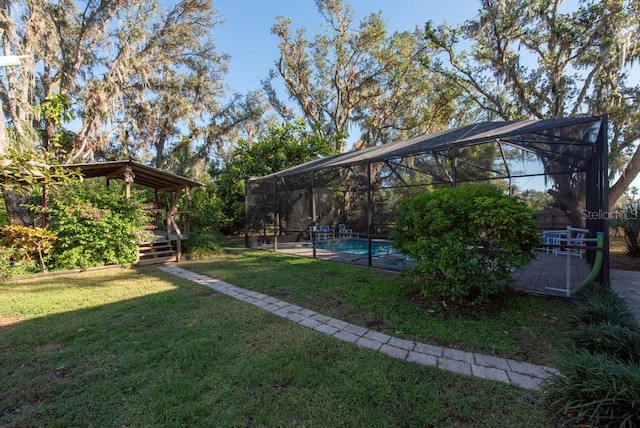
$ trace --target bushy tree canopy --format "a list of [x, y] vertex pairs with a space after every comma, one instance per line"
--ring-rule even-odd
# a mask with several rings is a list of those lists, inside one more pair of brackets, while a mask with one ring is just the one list
[[[611, 207], [640, 171], [640, 152], [637, 145], [640, 135], [640, 87], [637, 77], [640, 61], [640, 8], [635, 0], [578, 1], [574, 10], [559, 0], [481, 0], [478, 15], [460, 26], [436, 25], [430, 22], [426, 26], [426, 45], [428, 53], [422, 60], [428, 69], [440, 74], [466, 92], [489, 120], [512, 120], [609, 114], [610, 118], [610, 179], [618, 178], [609, 191]], [[584, 180], [576, 180], [569, 174], [559, 174], [555, 165], [549, 164], [545, 167], [555, 184], [554, 195], [559, 206], [579, 225], [580, 219], [580, 205], [584, 198]]]
[[224, 217], [223, 226], [223, 231], [227, 233], [237, 233], [243, 229], [244, 219], [244, 209], [245, 181], [250, 178], [267, 175], [317, 158], [335, 153], [335, 148], [340, 135], [335, 136], [334, 142], [325, 140], [316, 130], [310, 131], [306, 128], [303, 120], [299, 119], [279, 126], [275, 125], [270, 127], [266, 135], [261, 139], [255, 142], [247, 141], [240, 141], [227, 162], [218, 170], [213, 173], [216, 183], [218, 197], [222, 204]]

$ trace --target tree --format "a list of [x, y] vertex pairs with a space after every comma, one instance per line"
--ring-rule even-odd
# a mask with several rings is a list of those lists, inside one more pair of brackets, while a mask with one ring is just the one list
[[244, 223], [245, 181], [251, 177], [267, 175], [317, 158], [335, 153], [334, 149], [340, 142], [325, 140], [317, 130], [306, 130], [303, 119], [281, 125], [271, 126], [265, 136], [255, 142], [244, 140], [240, 141], [225, 165], [212, 173], [217, 189], [217, 195], [223, 208], [223, 214], [225, 218], [222, 230], [225, 233], [236, 233], [241, 231]]
[[[616, 201], [640, 170], [640, 154], [636, 148], [640, 130], [640, 86], [632, 82], [631, 76], [637, 69], [640, 53], [638, 36], [640, 10], [632, 0], [605, 0], [601, 2], [580, 1], [575, 11], [564, 11], [560, 0], [482, 0], [479, 16], [458, 27], [426, 25], [426, 46], [429, 50], [423, 61], [428, 69], [445, 77], [467, 93], [484, 112], [487, 119], [515, 120], [529, 118], [548, 118], [568, 116], [610, 114], [610, 157], [611, 179], [618, 178], [609, 191], [609, 205], [614, 206]], [[584, 181], [567, 174], [557, 174], [556, 166], [546, 163], [546, 171], [555, 182], [553, 193], [559, 206], [578, 224], [581, 220], [580, 207], [584, 198]], [[471, 43], [471, 52], [465, 52], [460, 46]]]
[[[271, 81], [278, 76], [283, 79], [288, 94], [302, 112], [308, 124], [326, 138], [342, 133], [347, 134], [353, 127], [360, 130], [359, 147], [380, 144], [445, 128], [452, 119], [457, 94], [456, 87], [442, 84], [442, 78], [420, 66], [419, 60], [425, 51], [421, 42], [424, 36], [421, 30], [400, 32], [389, 35], [380, 12], [367, 16], [355, 27], [353, 9], [339, 0], [316, 0], [316, 4], [325, 24], [326, 32], [308, 40], [304, 29], [292, 30], [292, 21], [284, 16], [278, 19], [271, 31], [279, 38], [280, 57], [276, 63], [276, 70], [262, 83], [272, 105], [286, 119], [292, 118], [292, 113], [277, 96]], [[341, 139], [336, 139], [340, 144], [334, 148], [342, 152], [345, 147]]]
[[[105, 149], [112, 140], [123, 137], [126, 145], [134, 137], [161, 149], [180, 132], [178, 125], [197, 120], [207, 106], [215, 105], [214, 99], [221, 94], [221, 80], [226, 70], [227, 56], [218, 54], [211, 38], [211, 30], [221, 21], [209, 0], [184, 0], [163, 8], [159, 1], [131, 0], [108, 0], [76, 2], [69, 0], [48, 1], [35, 0], [28, 2], [4, 1], [0, 24], [4, 51], [28, 55], [22, 67], [10, 70], [0, 89], [4, 102], [4, 113], [19, 136], [24, 137], [25, 125], [34, 125], [43, 132], [42, 149], [55, 151], [60, 162], [91, 159], [96, 149]], [[59, 94], [67, 96], [81, 121], [79, 128], [65, 150], [49, 147], [53, 126], [50, 118], [39, 116], [38, 107], [47, 98]]]
[[[152, 148], [156, 166], [162, 166], [167, 153], [175, 143], [181, 141], [185, 130], [192, 139], [204, 138], [208, 118], [218, 107], [217, 99], [223, 94], [222, 78], [226, 71], [227, 56], [218, 54], [210, 33], [221, 21], [210, 0], [184, 0], [170, 4], [156, 0], [90, 0], [82, 1], [60, 0], [35, 0], [27, 2], [5, 0], [1, 2], [0, 26], [3, 51], [27, 56], [22, 67], [11, 67], [0, 80], [0, 93], [4, 116], [17, 140], [48, 153], [58, 163], [89, 161], [97, 157], [109, 158], [120, 157], [149, 159], [145, 156]], [[61, 114], [78, 118], [76, 132], [65, 131], [58, 119]], [[35, 141], [29, 129], [36, 129], [41, 135]], [[7, 146], [1, 141], [0, 150]]]

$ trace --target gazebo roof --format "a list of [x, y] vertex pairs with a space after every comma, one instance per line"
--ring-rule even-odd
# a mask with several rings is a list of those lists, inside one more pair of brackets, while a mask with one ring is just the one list
[[65, 168], [73, 169], [77, 169], [83, 177], [87, 178], [102, 177], [109, 179], [123, 179], [123, 174], [128, 166], [134, 175], [134, 183], [161, 191], [176, 191], [191, 187], [200, 187], [205, 185], [202, 183], [151, 167], [129, 160], [113, 161], [97, 163], [75, 164], [64, 165]]

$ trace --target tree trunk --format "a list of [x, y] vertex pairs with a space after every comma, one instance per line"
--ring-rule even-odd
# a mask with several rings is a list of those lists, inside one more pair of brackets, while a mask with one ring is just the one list
[[586, 185], [583, 177], [573, 177], [568, 174], [555, 174], [557, 167], [556, 165], [552, 165], [545, 168], [556, 185], [555, 189], [548, 190], [548, 194], [554, 197], [556, 206], [568, 215], [572, 226], [577, 227], [585, 227], [585, 219], [583, 211], [586, 203], [586, 197], [585, 193]]
[[614, 208], [617, 201], [623, 194], [637, 176], [640, 171], [640, 149], [636, 149], [629, 162], [621, 175], [614, 184], [610, 186], [608, 196], [610, 209]]
[[22, 206], [23, 198], [14, 192], [6, 188], [3, 188], [3, 194], [10, 225], [27, 225], [29, 222], [29, 214], [26, 209]]

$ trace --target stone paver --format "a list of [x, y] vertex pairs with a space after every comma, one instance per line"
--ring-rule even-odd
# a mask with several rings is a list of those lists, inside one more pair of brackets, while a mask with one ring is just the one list
[[334, 334], [334, 338], [335, 337], [346, 342], [354, 343], [361, 337], [342, 330]]
[[437, 366], [438, 361], [438, 357], [434, 356], [435, 355], [426, 354], [418, 352], [410, 351], [408, 355], [406, 361], [431, 366]]
[[380, 348], [379, 351], [384, 353], [392, 357], [405, 360], [407, 356], [408, 352], [407, 350], [392, 346], [387, 344], [383, 344]]
[[437, 367], [449, 371], [465, 375], [471, 375], [472, 373], [471, 368], [471, 364], [456, 360], [445, 358], [439, 358]]
[[474, 363], [474, 358], [472, 353], [450, 348], [443, 348], [443, 357], [453, 360], [469, 363]]
[[507, 383], [525, 389], [537, 390], [542, 382], [557, 370], [551, 368], [488, 355], [466, 352], [450, 348], [415, 342], [395, 337], [342, 321], [261, 293], [243, 289], [172, 265], [157, 267], [164, 271], [206, 286], [216, 291], [267, 311], [303, 326], [346, 342], [365, 348], [381, 352], [391, 357], [409, 362], [438, 368], [460, 374]]

